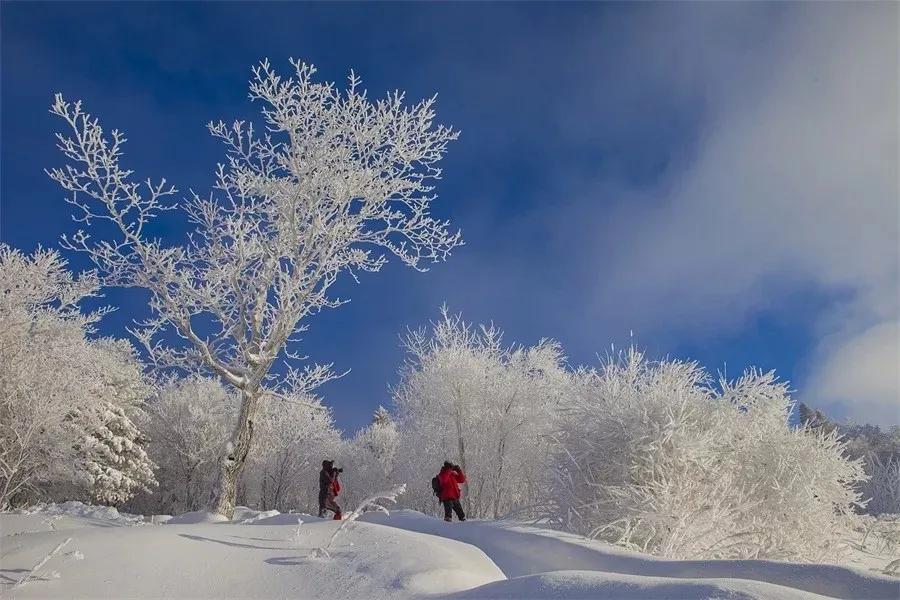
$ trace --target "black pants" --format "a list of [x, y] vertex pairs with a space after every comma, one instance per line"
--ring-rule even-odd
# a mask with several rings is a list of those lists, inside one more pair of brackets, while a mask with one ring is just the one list
[[451, 511], [455, 512], [460, 522], [461, 521], [465, 521], [465, 514], [459, 499], [449, 499], [447, 500], [442, 500], [445, 513], [445, 520], [451, 520], [452, 516]]

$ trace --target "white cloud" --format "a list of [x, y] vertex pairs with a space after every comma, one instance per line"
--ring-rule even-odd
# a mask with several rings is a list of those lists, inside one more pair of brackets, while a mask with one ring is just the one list
[[[898, 53], [896, 4], [804, 6], [788, 15], [768, 52], [768, 72], [723, 72], [720, 65], [707, 75], [712, 83], [703, 135], [695, 160], [668, 182], [666, 190], [651, 191], [643, 204], [627, 206], [608, 227], [627, 249], [594, 287], [595, 309], [601, 311], [627, 300], [644, 331], [703, 328], [709, 332], [735, 323], [762, 307], [777, 306], [787, 292], [811, 288], [846, 299], [829, 314], [822, 315], [817, 333], [823, 341], [799, 386], [815, 391], [817, 405], [828, 404], [839, 417], [900, 422], [898, 404], [898, 231], [900, 227], [898, 179]], [[727, 92], [716, 92], [716, 81], [726, 81]]]
[[827, 410], [846, 414], [862, 422], [895, 424], [900, 422], [900, 324], [896, 321], [886, 321], [848, 338], [841, 339], [832, 347], [827, 344], [822, 357], [817, 363], [817, 370], [806, 393], [809, 403]]

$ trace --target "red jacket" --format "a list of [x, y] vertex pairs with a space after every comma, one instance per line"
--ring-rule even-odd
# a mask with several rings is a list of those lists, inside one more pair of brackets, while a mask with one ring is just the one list
[[449, 467], [442, 467], [437, 477], [440, 484], [440, 500], [460, 500], [460, 491], [459, 484], [466, 482], [465, 474], [461, 470], [455, 470]]
[[341, 486], [339, 480], [338, 473], [333, 470], [329, 471], [323, 468], [320, 472], [320, 488], [319, 493], [321, 498], [327, 495], [337, 496], [341, 490]]

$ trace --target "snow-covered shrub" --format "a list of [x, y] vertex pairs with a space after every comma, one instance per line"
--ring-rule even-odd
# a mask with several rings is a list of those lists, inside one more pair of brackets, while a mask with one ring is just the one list
[[531, 507], [544, 494], [543, 485], [550, 455], [550, 433], [557, 407], [570, 384], [560, 345], [546, 339], [532, 347], [504, 346], [501, 331], [493, 326], [474, 327], [444, 310], [431, 332], [425, 330], [410, 332], [406, 341], [410, 356], [394, 395], [400, 439], [393, 480], [406, 482], [410, 488], [402, 500], [405, 506], [425, 511], [434, 510], [436, 505], [430, 482], [446, 459], [460, 464], [468, 477], [464, 497], [467, 512], [474, 517], [494, 518]]
[[900, 455], [889, 455], [885, 458], [881, 458], [877, 453], [866, 456], [866, 471], [869, 478], [861, 487], [861, 492], [864, 498], [869, 499], [865, 509], [870, 515], [895, 514], [900, 514]]
[[357, 433], [354, 439], [354, 444], [360, 452], [370, 455], [381, 473], [386, 477], [392, 472], [398, 443], [398, 433], [396, 424], [388, 411], [380, 405], [373, 415], [372, 422], [369, 426]]
[[[153, 485], [152, 467], [140, 447], [142, 438], [131, 420], [140, 416], [140, 405], [150, 392], [134, 350], [127, 342], [105, 339], [88, 339], [93, 323], [102, 316], [103, 311], [85, 314], [78, 308], [79, 301], [97, 294], [97, 281], [89, 274], [76, 279], [66, 269], [66, 264], [56, 252], [39, 250], [29, 257], [0, 244], [0, 508], [44, 498], [55, 499], [94, 498], [95, 487], [107, 501], [118, 502], [144, 486]], [[103, 448], [93, 447], [101, 438]]]
[[788, 426], [791, 402], [786, 385], [775, 380], [774, 374], [749, 371], [734, 383], [722, 379], [716, 386], [698, 364], [671, 360], [650, 362], [634, 349], [594, 370], [581, 370], [561, 416], [553, 491], [556, 506], [551, 516], [562, 527], [662, 556], [687, 559], [750, 558], [817, 560], [836, 557], [843, 549], [842, 535], [854, 517], [853, 508], [861, 499], [853, 484], [864, 478], [861, 462], [846, 459], [836, 433]]

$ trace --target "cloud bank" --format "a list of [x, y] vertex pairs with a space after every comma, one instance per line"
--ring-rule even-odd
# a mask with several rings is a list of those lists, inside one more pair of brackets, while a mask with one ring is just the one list
[[667, 190], [655, 189], [617, 214], [609, 229], [630, 252], [621, 253], [591, 291], [597, 312], [626, 300], [649, 329], [723, 327], [759, 309], [775, 305], [789, 292], [810, 287], [833, 298], [816, 323], [819, 343], [807, 367], [801, 398], [841, 416], [872, 422], [900, 423], [900, 328], [898, 324], [898, 197], [898, 70], [897, 5], [871, 4], [799, 7], [783, 18], [763, 61], [755, 61], [755, 70], [728, 72], [736, 63], [710, 65], [709, 81], [729, 83], [706, 94], [707, 106], [695, 158], [667, 182]]

